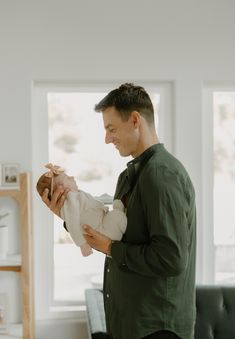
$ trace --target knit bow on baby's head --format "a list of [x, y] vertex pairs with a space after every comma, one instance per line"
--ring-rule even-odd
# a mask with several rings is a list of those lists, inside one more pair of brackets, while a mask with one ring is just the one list
[[51, 178], [55, 175], [58, 175], [64, 172], [65, 170], [59, 166], [55, 165], [51, 164], [53, 163], [49, 163], [44, 166], [50, 170], [44, 175], [47, 177]]
[[46, 177], [51, 178], [51, 184], [50, 195], [52, 196], [54, 184], [54, 176], [57, 175], [61, 174], [62, 173], [66, 171], [59, 166], [55, 165], [54, 165], [50, 163], [48, 164], [47, 164], [44, 166], [50, 170], [46, 173], [45, 174]]

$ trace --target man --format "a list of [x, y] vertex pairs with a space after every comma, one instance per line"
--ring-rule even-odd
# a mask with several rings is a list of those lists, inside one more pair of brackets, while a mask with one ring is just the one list
[[[193, 339], [195, 315], [195, 277], [196, 221], [195, 196], [192, 183], [183, 165], [167, 151], [158, 139], [154, 124], [154, 112], [151, 100], [144, 88], [130, 84], [124, 84], [111, 92], [94, 108], [98, 112], [102, 112], [104, 125], [106, 131], [105, 142], [114, 144], [122, 157], [131, 155], [134, 159], [128, 163], [127, 169], [120, 174], [118, 181], [114, 199], [120, 199], [125, 203], [128, 222], [126, 231], [121, 241], [114, 242], [94, 230], [88, 225], [84, 226], [86, 240], [94, 248], [106, 254], [104, 277], [104, 301], [107, 327], [112, 339], [177, 339]], [[58, 215], [67, 193], [62, 189], [55, 192], [50, 203], [46, 191], [42, 200]]]

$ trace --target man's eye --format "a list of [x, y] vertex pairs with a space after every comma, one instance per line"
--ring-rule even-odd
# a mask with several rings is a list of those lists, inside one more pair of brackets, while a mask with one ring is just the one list
[[115, 130], [114, 128], [110, 128], [109, 130], [112, 134], [113, 132], [114, 134]]

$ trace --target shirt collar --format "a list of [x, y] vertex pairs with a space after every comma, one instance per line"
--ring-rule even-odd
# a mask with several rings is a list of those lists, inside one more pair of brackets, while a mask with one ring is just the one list
[[165, 147], [163, 143], [159, 143], [151, 146], [142, 153], [137, 157], [127, 163], [127, 167], [133, 164], [136, 164], [141, 162], [147, 159], [153, 155], [153, 153], [157, 153], [158, 152]]
[[157, 153], [164, 148], [164, 145], [162, 143], [158, 143], [151, 146], [147, 149], [140, 155], [127, 163], [127, 177], [130, 187], [133, 187], [136, 181], [140, 171], [142, 167], [154, 153]]

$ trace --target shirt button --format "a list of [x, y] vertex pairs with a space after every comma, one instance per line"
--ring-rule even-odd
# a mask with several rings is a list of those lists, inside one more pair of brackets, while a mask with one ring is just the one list
[[106, 297], [109, 298], [109, 294], [106, 294]]
[[107, 269], [108, 274], [110, 271], [110, 269]]

